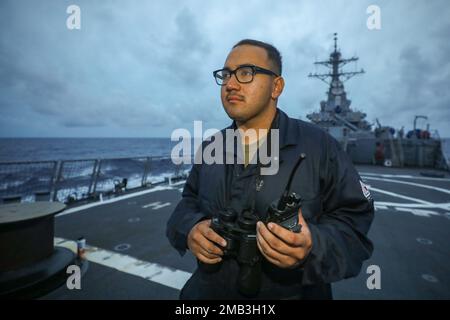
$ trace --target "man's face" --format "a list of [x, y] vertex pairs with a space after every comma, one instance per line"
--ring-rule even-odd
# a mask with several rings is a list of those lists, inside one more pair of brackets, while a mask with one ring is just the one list
[[[221, 87], [221, 99], [225, 110], [229, 117], [237, 122], [244, 123], [253, 118], [268, 108], [272, 98], [273, 83], [274, 77], [269, 75], [257, 73], [254, 77], [253, 81], [249, 83], [242, 83], [238, 82], [235, 75], [232, 75], [227, 84]], [[242, 65], [250, 64], [274, 71], [272, 66], [269, 61], [267, 53], [265, 49], [256, 46], [248, 45], [242, 45], [233, 49], [229, 54], [225, 62], [224, 67], [233, 70]]]

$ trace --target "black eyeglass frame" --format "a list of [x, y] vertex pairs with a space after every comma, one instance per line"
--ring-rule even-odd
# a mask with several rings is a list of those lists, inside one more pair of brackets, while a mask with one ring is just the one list
[[[213, 71], [213, 75], [217, 84], [220, 86], [225, 86], [233, 74], [235, 75], [236, 79], [239, 83], [250, 83], [253, 81], [254, 77], [257, 73], [269, 75], [277, 77], [281, 76], [272, 71], [255, 65], [250, 64], [246, 64], [240, 66], [233, 70], [231, 70], [228, 68], [224, 68]], [[240, 81], [236, 73], [239, 69], [245, 68], [249, 68], [249, 66], [252, 70], [252, 79], [249, 81], [244, 82]], [[218, 81], [217, 73], [226, 70], [230, 72], [230, 76], [227, 82], [220, 84]]]

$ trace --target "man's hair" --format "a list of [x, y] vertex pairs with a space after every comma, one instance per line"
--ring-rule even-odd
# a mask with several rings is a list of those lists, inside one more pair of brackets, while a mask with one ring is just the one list
[[250, 39], [245, 39], [240, 41], [233, 46], [233, 49], [241, 45], [251, 45], [263, 48], [267, 51], [269, 61], [274, 65], [275, 69], [274, 71], [279, 75], [283, 74], [282, 73], [282, 58], [280, 52], [272, 45], [261, 41]]

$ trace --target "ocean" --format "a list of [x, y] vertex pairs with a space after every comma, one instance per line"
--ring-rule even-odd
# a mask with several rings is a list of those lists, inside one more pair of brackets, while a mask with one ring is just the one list
[[[170, 158], [171, 150], [179, 141], [172, 141], [168, 138], [0, 138], [0, 200], [17, 195], [22, 195], [23, 201], [33, 201], [36, 197], [36, 192], [52, 192], [54, 198], [65, 203], [69, 196], [79, 199], [86, 198], [93, 191], [98, 192], [108, 192], [114, 189], [116, 182], [127, 178], [127, 188], [136, 188], [144, 184], [161, 182], [165, 181], [170, 177], [187, 175], [191, 167], [190, 163], [175, 165]], [[443, 139], [442, 146], [447, 163], [450, 164], [450, 139]], [[16, 162], [47, 161], [60, 161], [69, 160], [61, 162], [61, 166], [57, 167], [55, 162], [28, 163], [24, 164]], [[141, 157], [164, 157], [154, 158], [149, 162]], [[96, 159], [102, 159], [100, 167], [96, 167]]]
[[[86, 198], [92, 190], [98, 193], [108, 192], [114, 189], [117, 182], [127, 179], [127, 188], [136, 188], [144, 184], [161, 182], [175, 175], [187, 174], [191, 167], [189, 163], [175, 166], [170, 157], [172, 149], [179, 141], [172, 141], [168, 138], [0, 138], [0, 199], [22, 195], [22, 201], [34, 201], [37, 192], [51, 192], [55, 199], [64, 202], [71, 196], [76, 199]], [[148, 161], [143, 157], [159, 157]], [[96, 167], [97, 159], [101, 159], [101, 165]], [[61, 161], [59, 167], [53, 161]], [[37, 161], [50, 161], [52, 162], [35, 162]]]
[[[0, 138], [0, 162], [33, 161], [66, 160], [93, 159], [106, 159], [136, 157], [157, 156], [170, 156], [172, 148], [179, 142], [171, 141], [170, 138]], [[450, 161], [450, 138], [442, 138], [442, 149]]]
[[169, 140], [171, 138], [0, 138], [0, 162], [33, 161], [64, 160], [93, 159], [105, 159], [150, 156], [170, 156], [171, 150], [178, 142]]

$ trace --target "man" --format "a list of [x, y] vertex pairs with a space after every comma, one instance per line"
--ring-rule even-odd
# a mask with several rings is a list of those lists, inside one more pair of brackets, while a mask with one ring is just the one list
[[[360, 271], [363, 261], [369, 258], [373, 250], [372, 242], [366, 236], [372, 221], [374, 212], [373, 201], [368, 191], [346, 155], [335, 140], [321, 129], [311, 124], [290, 118], [276, 106], [284, 87], [281, 56], [277, 49], [270, 45], [259, 41], [246, 39], [236, 44], [229, 54], [222, 69], [214, 72], [215, 80], [221, 87], [221, 98], [225, 111], [233, 121], [232, 128], [244, 133], [252, 129], [279, 129], [279, 160], [279, 168], [277, 174], [261, 176], [261, 165], [248, 160], [254, 159], [251, 153], [244, 151], [245, 164], [194, 164], [184, 188], [181, 199], [167, 224], [167, 235], [172, 245], [182, 254], [189, 249], [199, 262], [199, 266], [220, 266], [213, 272], [206, 272], [203, 267], [198, 268], [179, 294], [181, 299], [243, 299], [248, 297], [239, 291], [237, 282], [240, 266], [236, 259], [224, 255], [225, 239], [211, 228], [211, 218], [217, 215], [218, 211], [230, 207], [239, 212], [249, 207], [263, 220], [270, 204], [280, 198], [297, 161], [300, 156], [304, 158], [293, 176], [291, 188], [301, 199], [301, 209], [297, 211], [301, 232], [294, 232], [275, 224], [258, 222], [256, 229], [257, 247], [262, 257], [260, 289], [254, 299], [332, 299], [331, 283], [342, 279], [356, 276]], [[270, 140], [271, 135], [258, 135], [255, 141], [242, 141], [245, 150], [247, 144]]]

